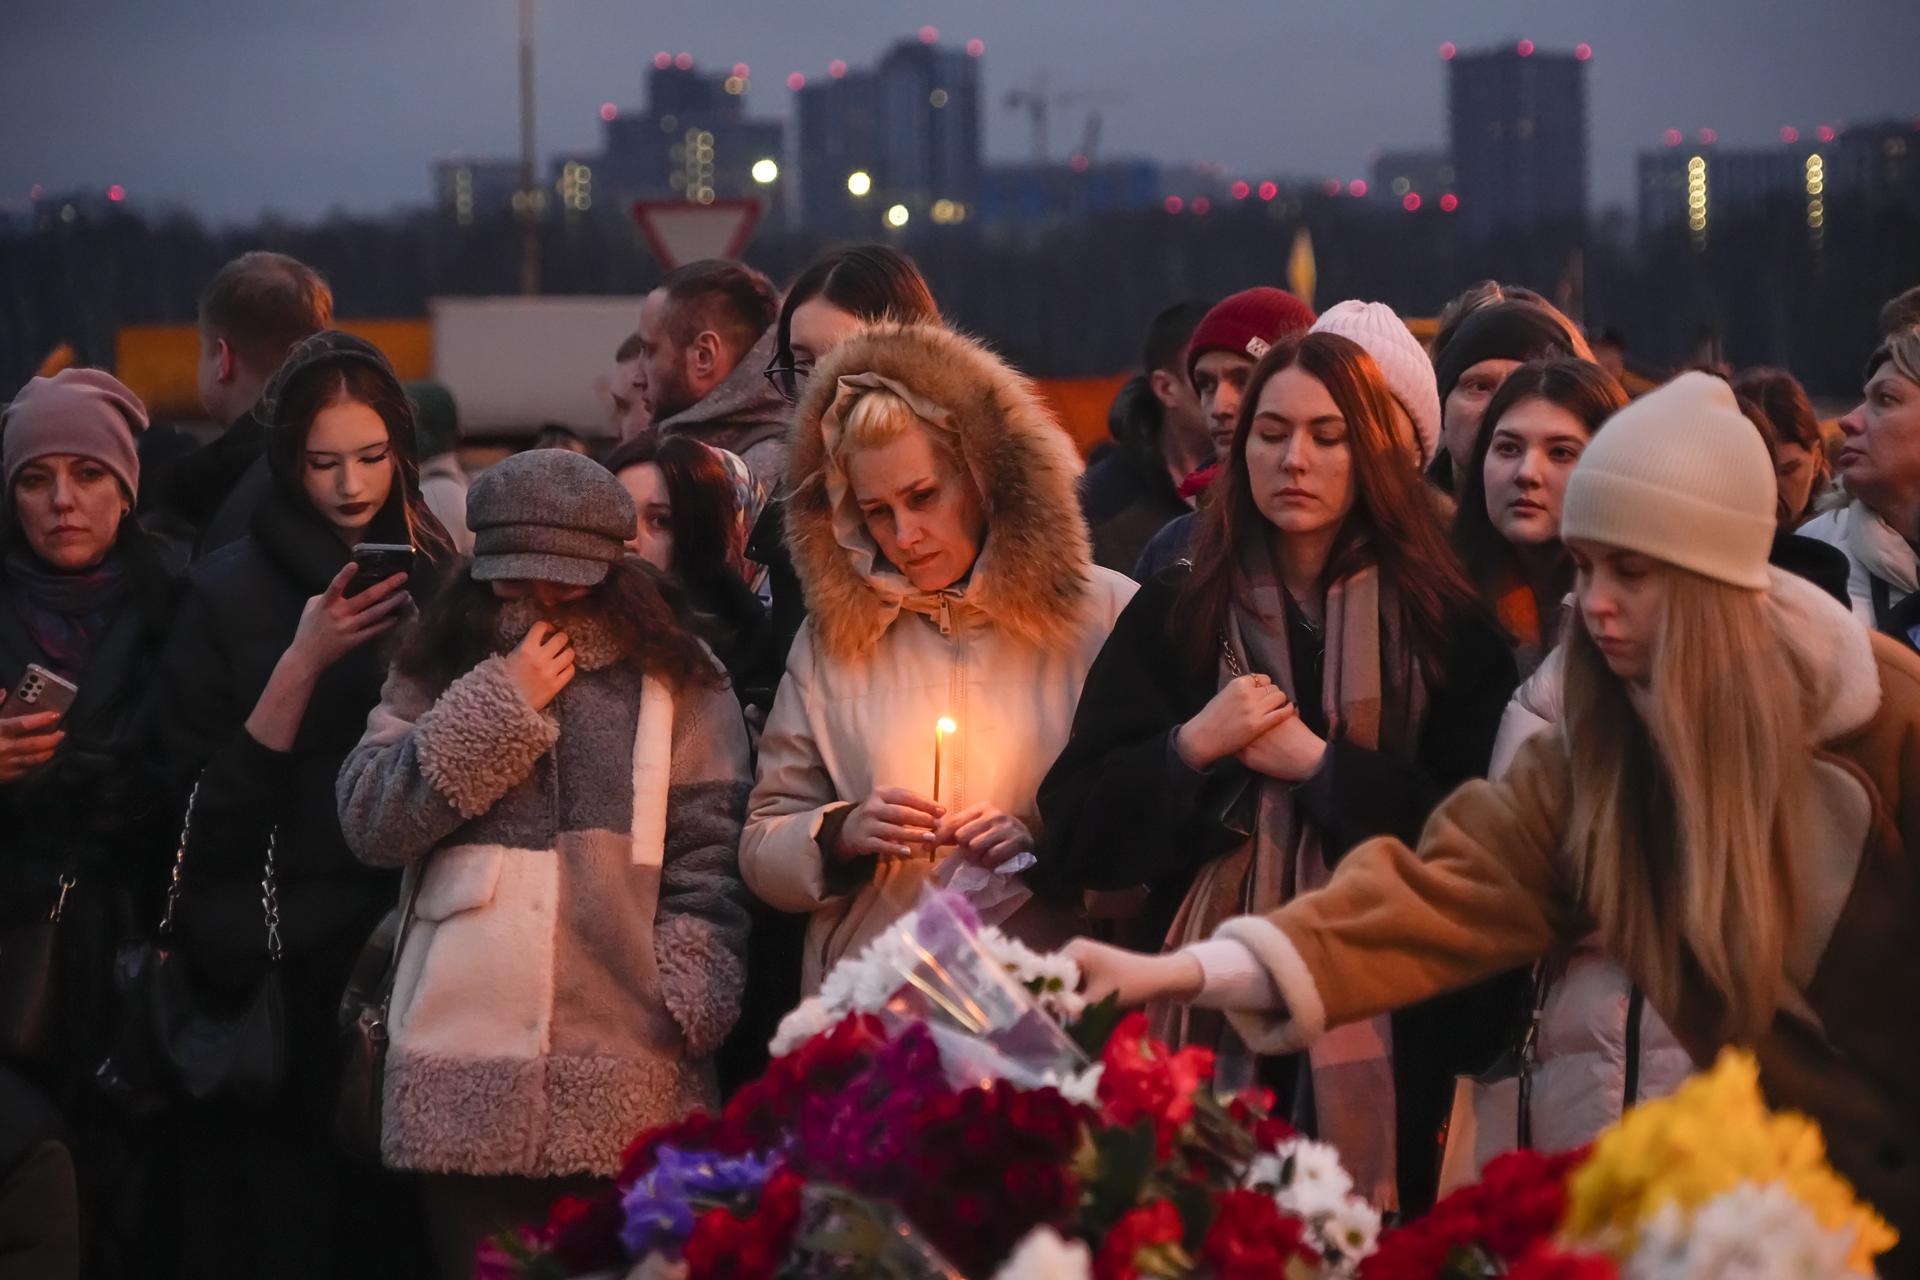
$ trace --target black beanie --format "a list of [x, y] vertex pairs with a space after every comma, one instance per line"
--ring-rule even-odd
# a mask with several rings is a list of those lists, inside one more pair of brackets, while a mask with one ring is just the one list
[[1496, 359], [1523, 361], [1574, 356], [1576, 352], [1566, 327], [1555, 315], [1531, 303], [1512, 301], [1490, 305], [1470, 315], [1461, 325], [1434, 368], [1442, 409], [1463, 372], [1483, 360]]

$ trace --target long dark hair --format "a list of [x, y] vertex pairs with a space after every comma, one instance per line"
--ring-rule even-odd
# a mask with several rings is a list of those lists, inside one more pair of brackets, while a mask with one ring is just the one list
[[891, 320], [910, 323], [940, 323], [941, 316], [929, 286], [910, 257], [886, 245], [859, 245], [830, 250], [811, 262], [793, 281], [783, 300], [776, 324], [775, 367], [793, 367], [791, 332], [793, 313], [804, 303], [818, 297], [863, 321]]
[[404, 541], [412, 544], [432, 563], [445, 564], [456, 554], [450, 536], [420, 497], [419, 460], [413, 408], [400, 384], [363, 361], [344, 359], [324, 361], [294, 375], [279, 392], [274, 424], [265, 432], [265, 452], [270, 469], [283, 493], [304, 509], [311, 505], [300, 482], [305, 447], [313, 422], [323, 408], [348, 401], [369, 406], [385, 424], [396, 474], [392, 493], [368, 530], [367, 541]]
[[[585, 598], [568, 609], [593, 608], [612, 630], [625, 663], [637, 671], [662, 678], [675, 687], [724, 684], [706, 649], [681, 621], [684, 603], [678, 590], [636, 555], [628, 555], [610, 567], [606, 578]], [[443, 688], [498, 650], [495, 624], [504, 601], [494, 595], [490, 583], [474, 579], [467, 564], [441, 587], [421, 616], [401, 637], [392, 662], [397, 670]]]
[[[1513, 372], [1489, 401], [1472, 452], [1451, 533], [1452, 544], [1483, 598], [1490, 601], [1514, 560], [1514, 548], [1497, 529], [1487, 509], [1484, 470], [1494, 432], [1505, 413], [1522, 402], [1540, 398], [1568, 412], [1582, 423], [1590, 440], [1604, 422], [1628, 402], [1625, 393], [1613, 376], [1597, 365], [1582, 360], [1567, 358], [1525, 364]], [[1562, 547], [1554, 579], [1560, 594], [1571, 588], [1571, 558]]]
[[605, 460], [606, 469], [616, 475], [632, 466], [657, 465], [670, 498], [673, 541], [673, 574], [697, 597], [723, 581], [722, 575], [740, 573], [745, 541], [734, 478], [715, 450], [686, 436], [664, 436], [651, 429], [617, 447]]
[[1815, 472], [1809, 500], [1809, 512], [1794, 513], [1798, 516], [1809, 514], [1813, 504], [1832, 484], [1831, 467], [1817, 415], [1802, 385], [1787, 370], [1771, 367], [1758, 367], [1741, 372], [1731, 383], [1737, 395], [1752, 401], [1771, 424], [1775, 443], [1797, 444], [1809, 452]]
[[1461, 615], [1480, 611], [1478, 598], [1446, 539], [1434, 500], [1418, 478], [1396, 433], [1392, 396], [1375, 361], [1363, 348], [1343, 337], [1325, 332], [1285, 338], [1264, 356], [1250, 374], [1225, 471], [1198, 519], [1192, 569], [1175, 612], [1173, 639], [1192, 664], [1211, 668], [1228, 620], [1238, 551], [1246, 539], [1266, 536], [1272, 529], [1255, 505], [1246, 459], [1247, 441], [1264, 385], [1282, 370], [1297, 367], [1323, 384], [1345, 418], [1357, 498], [1337, 533], [1322, 585], [1327, 586], [1367, 565], [1374, 564], [1403, 600], [1423, 672], [1433, 682], [1443, 678], [1453, 627]]

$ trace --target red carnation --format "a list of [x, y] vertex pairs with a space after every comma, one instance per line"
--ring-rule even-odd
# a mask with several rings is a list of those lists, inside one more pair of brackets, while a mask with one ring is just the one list
[[724, 1208], [711, 1209], [699, 1216], [682, 1252], [690, 1280], [772, 1280], [789, 1255], [800, 1216], [803, 1178], [783, 1168], [768, 1179], [754, 1213], [743, 1221]]
[[1116, 1223], [1102, 1244], [1094, 1262], [1094, 1280], [1140, 1280], [1141, 1273], [1137, 1256], [1143, 1250], [1176, 1244], [1181, 1240], [1184, 1228], [1178, 1212], [1169, 1201], [1159, 1200], [1130, 1211]]
[[1173, 1053], [1149, 1037], [1145, 1015], [1136, 1011], [1122, 1020], [1108, 1042], [1102, 1056], [1103, 1069], [1097, 1090], [1107, 1122], [1128, 1127], [1143, 1119], [1152, 1119], [1158, 1137], [1159, 1153], [1163, 1158], [1170, 1153], [1174, 1134], [1192, 1116], [1194, 1092], [1213, 1074], [1213, 1052], [1194, 1045]]
[[1313, 1266], [1319, 1263], [1318, 1253], [1304, 1243], [1304, 1226], [1296, 1219], [1282, 1213], [1272, 1195], [1252, 1190], [1232, 1190], [1215, 1198], [1217, 1215], [1201, 1246], [1200, 1260], [1210, 1268], [1213, 1280], [1266, 1280], [1283, 1274], [1289, 1261], [1296, 1257]]
[[1564, 1252], [1542, 1244], [1531, 1249], [1513, 1265], [1507, 1273], [1508, 1280], [1619, 1280], [1618, 1269], [1609, 1258], [1597, 1254]]
[[624, 1218], [619, 1196], [610, 1191], [588, 1198], [564, 1196], [551, 1207], [542, 1235], [549, 1253], [564, 1264], [569, 1274], [582, 1274], [617, 1266], [624, 1260], [619, 1235]]

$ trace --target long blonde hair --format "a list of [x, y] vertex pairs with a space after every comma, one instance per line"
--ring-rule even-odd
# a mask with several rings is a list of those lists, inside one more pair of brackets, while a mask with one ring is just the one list
[[1657, 1007], [1676, 1011], [1686, 988], [1698, 980], [1719, 997], [1717, 1036], [1751, 1041], [1770, 1025], [1785, 983], [1782, 960], [1796, 920], [1793, 844], [1800, 833], [1814, 723], [1809, 676], [1764, 596], [1670, 567], [1663, 623], [1655, 646], [1644, 719], [1579, 621], [1568, 640], [1565, 724], [1572, 768], [1573, 808], [1568, 844], [1582, 897], [1610, 950], [1630, 963]]

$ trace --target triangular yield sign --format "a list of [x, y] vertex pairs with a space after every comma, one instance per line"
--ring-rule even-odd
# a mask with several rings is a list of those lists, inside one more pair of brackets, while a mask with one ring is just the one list
[[636, 200], [632, 214], [655, 256], [667, 271], [694, 261], [713, 258], [737, 259], [754, 229], [760, 213], [759, 202], [749, 199], [732, 199], [703, 204], [677, 200]]

